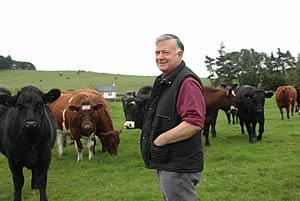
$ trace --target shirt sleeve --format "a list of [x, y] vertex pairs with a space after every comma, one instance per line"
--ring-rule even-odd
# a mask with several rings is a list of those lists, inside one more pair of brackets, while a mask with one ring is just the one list
[[202, 90], [203, 92], [201, 85], [192, 77], [187, 77], [183, 82], [180, 89], [177, 101], [177, 110], [182, 120], [194, 125], [204, 128], [205, 117], [206, 109], [204, 96]]

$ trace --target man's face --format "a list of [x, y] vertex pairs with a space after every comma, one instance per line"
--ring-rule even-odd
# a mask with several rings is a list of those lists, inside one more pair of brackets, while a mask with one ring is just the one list
[[156, 49], [155, 53], [156, 57], [156, 61], [157, 65], [162, 72], [166, 75], [167, 75], [173, 71], [180, 63], [181, 62], [183, 53], [182, 50], [176, 50], [176, 39], [169, 39], [171, 40], [162, 41], [156, 44]]

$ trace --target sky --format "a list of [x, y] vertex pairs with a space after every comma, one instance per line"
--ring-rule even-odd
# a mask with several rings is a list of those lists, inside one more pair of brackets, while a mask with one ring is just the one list
[[5, 56], [11, 55], [12, 59], [19, 61], [27, 61], [33, 63], [37, 70], [51, 71], [56, 70], [82, 70], [105, 73], [136, 75], [156, 75], [160, 74], [155, 62], [155, 38], [162, 34], [169, 33], [177, 35], [182, 41], [185, 47], [183, 58], [187, 65], [200, 77], [207, 77], [209, 74], [204, 63], [206, 55], [214, 58], [217, 57], [221, 42], [225, 44], [225, 52], [238, 51], [253, 48], [256, 52], [276, 53], [278, 47], [283, 52], [289, 50], [295, 58], [300, 51], [300, 0], [294, 0], [159, 0], [44, 0], [0, 0], [1, 9], [0, 16], [1, 21], [0, 38], [0, 55]]

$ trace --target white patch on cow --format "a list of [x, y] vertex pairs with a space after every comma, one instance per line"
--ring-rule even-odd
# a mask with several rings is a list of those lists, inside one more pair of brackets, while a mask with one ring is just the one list
[[230, 108], [231, 112], [233, 110], [237, 110], [237, 108], [235, 106], [231, 105]]
[[88, 138], [87, 142], [87, 146], [89, 154], [89, 159], [90, 161], [93, 157], [93, 153], [94, 147], [95, 146], [93, 138], [95, 138], [95, 134], [93, 132]]
[[82, 110], [90, 110], [91, 109], [91, 105], [82, 105]]
[[65, 115], [66, 109], [64, 109], [62, 113], [62, 115], [63, 123], [62, 121], [63, 130], [66, 130], [66, 126], [65, 121], [66, 120]]
[[73, 99], [74, 97], [71, 97], [68, 102], [69, 104]]
[[135, 128], [135, 122], [133, 121], [126, 121], [124, 124], [124, 128]]
[[233, 89], [232, 91], [232, 95], [236, 97], [236, 95]]
[[136, 102], [134, 101], [132, 101], [128, 104], [134, 106], [136, 105]]

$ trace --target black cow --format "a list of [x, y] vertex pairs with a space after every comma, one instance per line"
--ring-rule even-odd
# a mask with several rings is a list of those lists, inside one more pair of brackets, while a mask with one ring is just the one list
[[296, 111], [294, 112], [298, 112], [299, 116], [300, 114], [300, 87], [297, 87], [296, 89], [297, 93], [297, 97], [296, 102], [297, 100], [296, 110], [295, 108]]
[[[236, 92], [237, 99], [238, 117], [239, 115], [241, 130], [242, 134], [244, 134], [244, 123], [246, 126], [249, 137], [249, 143], [254, 143], [255, 138], [261, 141], [264, 130], [264, 121], [265, 123], [264, 114], [264, 110], [265, 98], [270, 98], [273, 96], [273, 92], [271, 91], [268, 92], [260, 89], [256, 89], [255, 87], [247, 85], [243, 85], [238, 88]], [[259, 124], [259, 134], [256, 138], [256, 132], [255, 128], [257, 123]]]
[[32, 174], [31, 187], [34, 189], [39, 189], [41, 201], [47, 201], [46, 189], [47, 181], [47, 174], [51, 158], [51, 151], [56, 139], [56, 125], [53, 113], [52, 113], [46, 104], [56, 100], [60, 95], [60, 90], [56, 89], [53, 89], [46, 93], [41, 92], [38, 88], [31, 86], [26, 86], [19, 91], [17, 95], [13, 96], [5, 94], [0, 94], [0, 104], [7, 106], [6, 110], [0, 117], [0, 151], [7, 157], [10, 169], [12, 173], [14, 185], [14, 201], [21, 201], [22, 188], [24, 184], [23, 168], [24, 166], [32, 170]]
[[148, 102], [152, 90], [152, 86], [145, 86], [141, 88], [140, 88], [136, 95], [135, 94], [134, 92], [132, 96], [126, 96], [126, 95], [122, 97], [123, 110], [125, 115], [126, 122], [124, 123], [124, 127], [128, 129], [132, 129], [137, 128], [142, 129], [143, 125], [143, 120], [145, 111], [145, 107]]

